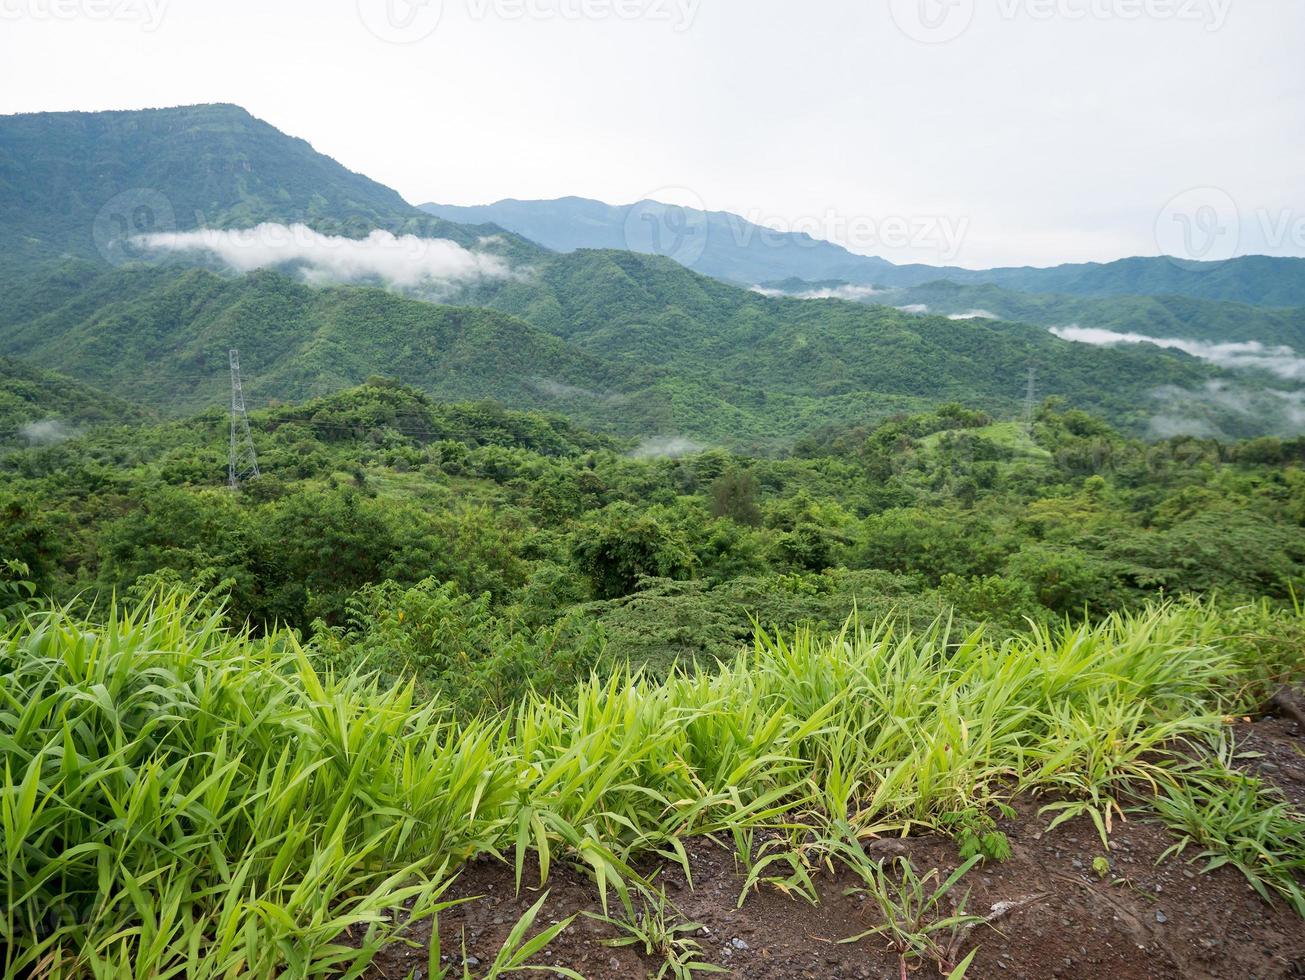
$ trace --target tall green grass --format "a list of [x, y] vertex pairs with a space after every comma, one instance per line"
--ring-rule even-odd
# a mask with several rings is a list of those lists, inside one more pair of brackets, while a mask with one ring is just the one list
[[190, 597], [163, 595], [90, 624], [61, 611], [28, 614], [0, 643], [1, 890], [0, 952], [7, 975], [110, 976], [357, 975], [409, 916], [434, 915], [450, 874], [472, 854], [495, 854], [514, 864], [519, 880], [544, 878], [559, 859], [590, 868], [603, 895], [627, 896], [635, 856], [654, 851], [681, 861], [690, 834], [780, 827], [810, 868], [821, 861], [819, 840], [849, 842], [1004, 798], [1019, 790], [1052, 790], [1108, 828], [1129, 788], [1161, 776], [1163, 752], [1184, 739], [1207, 739], [1219, 731], [1222, 716], [1293, 664], [1265, 661], [1295, 647], [1268, 643], [1290, 625], [1261, 606], [1226, 614], [1201, 604], [1170, 604], [1092, 626], [1035, 631], [1002, 643], [950, 635], [944, 622], [918, 633], [852, 625], [837, 637], [766, 637], [721, 670], [677, 673], [657, 684], [635, 673], [592, 680], [565, 697], [529, 697], [509, 716], [455, 723], [439, 704], [415, 704], [412, 687], [385, 688], [368, 675], [330, 676], [289, 635], [256, 638], [228, 633]]

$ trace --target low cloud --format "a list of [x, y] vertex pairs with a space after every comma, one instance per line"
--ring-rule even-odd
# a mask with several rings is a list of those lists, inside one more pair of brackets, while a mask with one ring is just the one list
[[1273, 389], [1248, 389], [1220, 380], [1213, 380], [1198, 389], [1187, 389], [1167, 385], [1156, 389], [1151, 394], [1162, 406], [1149, 422], [1150, 435], [1157, 439], [1184, 435], [1201, 437], [1236, 438], [1265, 434], [1292, 436], [1305, 432], [1305, 391], [1285, 391]]
[[601, 392], [545, 378], [536, 378], [530, 379], [531, 386], [541, 393], [550, 397], [560, 399], [596, 402], [606, 405], [617, 405], [628, 401], [628, 396]]
[[197, 229], [192, 231], [156, 233], [136, 237], [135, 242], [151, 249], [169, 252], [200, 252], [216, 256], [233, 269], [246, 272], [261, 268], [291, 265], [299, 267], [306, 279], [315, 282], [350, 282], [380, 280], [395, 287], [413, 289], [466, 284], [485, 279], [507, 278], [511, 273], [508, 264], [498, 256], [472, 251], [450, 240], [401, 235], [378, 229], [361, 239], [322, 234], [302, 224], [289, 225], [265, 223], [250, 229], [232, 230]]
[[898, 310], [913, 314], [925, 314], [929, 313], [929, 308], [927, 304], [919, 303], [917, 304], [912, 304], [896, 307]]
[[18, 432], [19, 437], [34, 446], [54, 445], [74, 437], [78, 434], [77, 430], [67, 425], [63, 421], [54, 418], [37, 421], [29, 422], [19, 427]]
[[855, 302], [861, 302], [887, 291], [874, 288], [876, 287], [846, 284], [834, 287], [824, 287], [789, 293], [783, 290], [757, 286], [752, 286], [752, 291], [771, 298], [790, 298], [803, 300], [836, 299]]
[[1267, 371], [1284, 380], [1305, 381], [1305, 359], [1289, 346], [1269, 346], [1256, 341], [1220, 343], [1176, 338], [1169, 338], [1070, 325], [1050, 328], [1050, 333], [1065, 340], [1093, 345], [1150, 344], [1164, 348], [1178, 350], [1226, 368]]
[[701, 452], [705, 446], [690, 439], [682, 436], [645, 438], [631, 454], [635, 458], [676, 458]]
[[947, 317], [950, 320], [956, 321], [978, 319], [991, 319], [995, 320], [1000, 318], [997, 314], [981, 309], [977, 309], [961, 313], [952, 314]]

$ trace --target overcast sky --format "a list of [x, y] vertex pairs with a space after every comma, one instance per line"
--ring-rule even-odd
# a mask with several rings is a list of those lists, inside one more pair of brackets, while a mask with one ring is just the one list
[[1305, 256], [1305, 3], [1300, 0], [442, 0], [303, 0], [0, 0], [0, 112], [127, 108], [232, 101], [417, 202], [466, 203], [575, 194], [621, 204], [649, 196], [739, 213], [759, 223], [802, 229], [893, 260], [969, 265], [1042, 264], [1167, 252], [1214, 259], [1249, 252]]

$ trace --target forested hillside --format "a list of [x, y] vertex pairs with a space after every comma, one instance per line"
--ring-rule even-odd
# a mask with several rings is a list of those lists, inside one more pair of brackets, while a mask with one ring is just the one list
[[138, 405], [77, 382], [66, 376], [38, 369], [12, 358], [0, 357], [0, 446], [9, 447], [17, 443], [45, 443], [61, 441], [85, 427], [110, 423], [140, 423], [152, 415]]
[[[627, 444], [585, 432], [554, 416], [508, 412], [491, 404], [440, 404], [411, 388], [381, 382], [303, 404], [253, 413], [252, 430], [264, 476], [237, 496], [226, 489], [227, 419], [222, 411], [163, 425], [99, 429], [62, 443], [12, 451], [0, 460], [6, 521], [0, 552], [27, 563], [40, 589], [64, 600], [130, 592], [161, 577], [226, 595], [233, 621], [314, 631], [340, 656], [410, 657], [434, 687], [452, 663], [445, 641], [487, 657], [541, 657], [564, 628], [573, 650], [665, 666], [680, 657], [725, 656], [748, 637], [750, 613], [767, 625], [838, 624], [855, 602], [866, 616], [896, 613], [927, 620], [951, 606], [964, 618], [1014, 629], [1024, 621], [1134, 608], [1162, 591], [1282, 598], [1305, 571], [1303, 443], [1267, 439], [1232, 445], [1187, 439], [1149, 445], [1128, 439], [1086, 414], [1045, 408], [1029, 432], [959, 406], [805, 441], [794, 458], [764, 461], [714, 450], [677, 460], [630, 458]], [[434, 636], [424, 633], [435, 615], [448, 620]]]
[[[1099, 349], [1070, 343], [1027, 325], [923, 317], [861, 304], [770, 299], [687, 271], [669, 260], [626, 253], [585, 251], [553, 258], [526, 276], [466, 296], [505, 311], [435, 305], [374, 287], [311, 287], [271, 271], [233, 277], [173, 268], [112, 271], [53, 282], [43, 293], [53, 308], [44, 314], [9, 313], [14, 322], [0, 333], [0, 351], [61, 370], [98, 386], [128, 386], [140, 402], [174, 414], [218, 403], [224, 398], [226, 350], [241, 348], [251, 398], [291, 400], [360, 382], [373, 373], [391, 374], [444, 398], [492, 397], [509, 406], [554, 408], [595, 427], [631, 436], [686, 436], [702, 441], [775, 450], [823, 426], [861, 423], [955, 399], [1010, 417], [1020, 412], [1027, 366], [1039, 366], [1041, 391], [1101, 412], [1127, 428], [1143, 432], [1158, 406], [1150, 392], [1161, 386], [1197, 387], [1219, 371], [1181, 354], [1156, 350]], [[19, 292], [9, 303], [27, 311], [40, 304]], [[53, 306], [62, 282], [66, 301]]]
[[241, 349], [248, 395], [258, 405], [270, 399], [293, 400], [357, 384], [372, 374], [388, 372], [447, 398], [490, 397], [518, 406], [554, 403], [567, 387], [604, 390], [629, 381], [554, 337], [512, 317], [486, 309], [448, 307], [417, 301], [380, 289], [356, 287], [315, 288], [270, 271], [234, 277], [202, 271], [169, 269], [107, 274], [92, 286], [93, 300], [81, 291], [65, 306], [9, 331], [2, 348], [39, 364], [52, 365], [103, 386], [121, 387], [141, 402], [177, 414], [224, 403], [228, 389], [227, 350]]

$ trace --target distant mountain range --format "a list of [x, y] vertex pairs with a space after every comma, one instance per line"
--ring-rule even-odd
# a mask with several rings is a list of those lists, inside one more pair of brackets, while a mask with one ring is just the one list
[[[668, 212], [659, 204], [617, 210], [577, 200], [560, 204], [537, 227], [477, 209], [428, 213], [232, 105], [132, 112], [0, 116], [0, 354], [22, 359], [22, 370], [58, 371], [168, 415], [223, 404], [227, 349], [239, 346], [252, 405], [326, 393], [380, 374], [399, 378], [444, 399], [493, 399], [510, 407], [550, 409], [604, 432], [630, 437], [668, 436], [753, 450], [780, 451], [813, 430], [866, 425], [893, 414], [957, 400], [1010, 418], [1022, 410], [1027, 367], [1037, 367], [1039, 395], [1056, 395], [1142, 433], [1178, 395], [1206, 406], [1199, 431], [1241, 435], [1294, 430], [1295, 390], [1264, 396], [1284, 411], [1268, 413], [1229, 393], [1281, 383], [1152, 345], [1098, 346], [1061, 340], [1045, 329], [1050, 318], [1082, 312], [1088, 303], [1115, 303], [1114, 324], [1151, 326], [1163, 315], [1214, 336], [1295, 337], [1300, 315], [1193, 300], [1088, 300], [1072, 295], [1038, 296], [1003, 285], [938, 282], [900, 286], [876, 305], [765, 295], [737, 284], [780, 283], [779, 292], [822, 293], [803, 287], [820, 280], [863, 287], [926, 274], [809, 240], [756, 238], [736, 247], [740, 218]], [[289, 254], [214, 234], [226, 244], [159, 256], [120, 248], [138, 232], [244, 229], [261, 222], [304, 225], [335, 237]], [[1130, 260], [1110, 266], [998, 271], [1084, 285], [1096, 279], [1173, 281], [1185, 269], [1166, 260]], [[1191, 275], [1222, 278], [1242, 293], [1289, 294], [1294, 260], [1246, 261]], [[400, 274], [415, 264], [439, 274], [447, 258], [473, 271], [421, 289]], [[970, 304], [996, 306], [997, 319], [918, 315], [892, 307], [928, 305], [942, 315]], [[422, 239], [387, 252], [361, 240], [378, 229]], [[1139, 261], [1149, 270], [1128, 278], [1122, 268]], [[51, 402], [52, 420], [75, 408]]]
[[1133, 257], [1107, 263], [1077, 263], [1045, 268], [1017, 267], [980, 270], [918, 264], [896, 265], [879, 257], [857, 255], [840, 246], [799, 233], [782, 233], [758, 226], [737, 215], [643, 201], [621, 207], [577, 197], [538, 201], [506, 200], [489, 205], [466, 207], [427, 203], [421, 210], [451, 221], [497, 224], [552, 250], [567, 251], [583, 248], [616, 248], [670, 256], [702, 273], [746, 286], [791, 278], [814, 282], [833, 280], [866, 286], [907, 287], [942, 280], [966, 284], [987, 283], [1030, 292], [1053, 292], [1079, 296], [1176, 295], [1270, 306], [1305, 306], [1305, 259], [1250, 256], [1206, 264], [1165, 257]]

